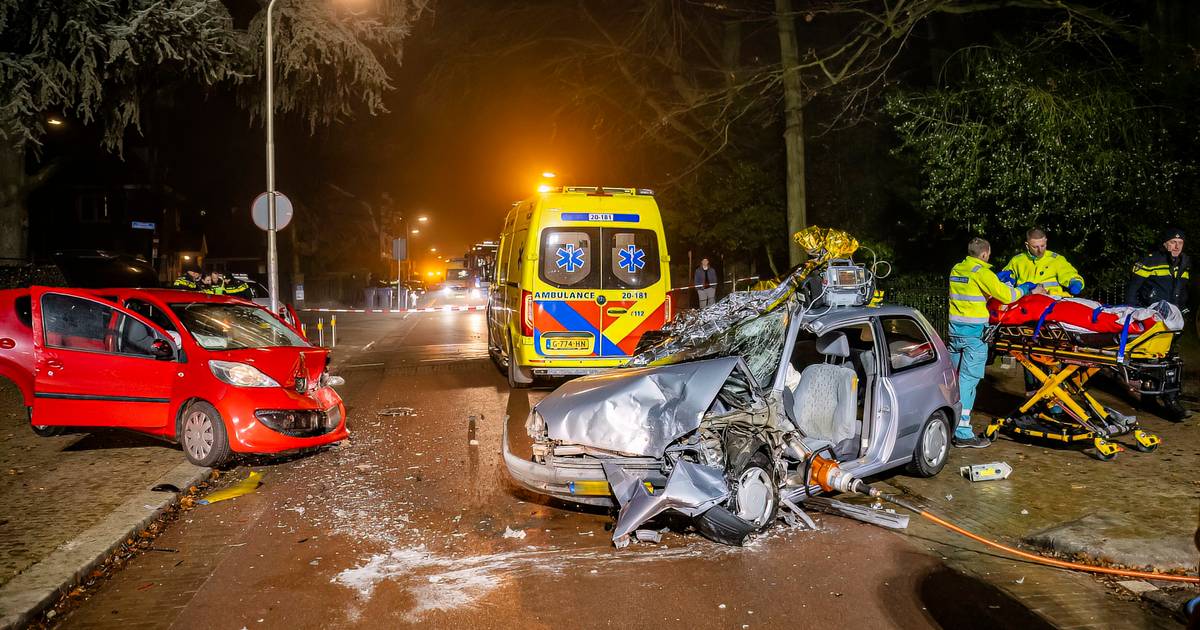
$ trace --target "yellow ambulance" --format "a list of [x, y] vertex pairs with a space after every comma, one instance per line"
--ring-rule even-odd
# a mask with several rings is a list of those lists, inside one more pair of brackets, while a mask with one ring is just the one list
[[660, 213], [651, 190], [595, 187], [556, 187], [513, 205], [504, 222], [487, 312], [489, 349], [497, 364], [505, 367], [511, 387], [527, 387], [535, 377], [574, 376], [620, 365], [628, 359], [644, 332], [661, 328], [671, 317], [669, 260]]

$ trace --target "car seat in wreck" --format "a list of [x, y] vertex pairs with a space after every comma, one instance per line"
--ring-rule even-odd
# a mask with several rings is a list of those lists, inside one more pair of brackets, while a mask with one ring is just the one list
[[816, 339], [816, 350], [825, 357], [825, 362], [808, 365], [802, 372], [794, 392], [785, 389], [784, 403], [794, 423], [806, 437], [828, 441], [839, 459], [850, 457], [857, 452], [858, 430], [858, 376], [855, 370], [844, 363], [851, 353], [845, 333], [838, 331], [831, 331]]

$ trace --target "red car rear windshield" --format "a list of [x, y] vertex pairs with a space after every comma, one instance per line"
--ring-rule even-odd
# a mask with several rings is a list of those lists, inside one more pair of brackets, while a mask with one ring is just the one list
[[187, 330], [201, 347], [213, 351], [286, 346], [309, 346], [307, 342], [264, 310], [253, 306], [233, 304], [197, 302], [172, 304], [171, 308]]

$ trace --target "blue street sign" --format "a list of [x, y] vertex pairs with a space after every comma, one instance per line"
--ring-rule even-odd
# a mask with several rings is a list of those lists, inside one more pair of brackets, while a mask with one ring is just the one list
[[132, 229], [143, 230], [156, 230], [156, 222], [150, 222], [132, 221], [131, 224]]

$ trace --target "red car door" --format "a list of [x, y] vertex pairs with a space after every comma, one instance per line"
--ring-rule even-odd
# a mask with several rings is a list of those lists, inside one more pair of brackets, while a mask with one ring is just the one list
[[31, 420], [34, 425], [101, 426], [149, 429], [166, 426], [173, 418], [171, 402], [174, 383], [182, 374], [178, 364], [180, 353], [166, 333], [149, 321], [132, 312], [83, 290], [32, 287], [32, 326], [34, 335], [34, 401]]

